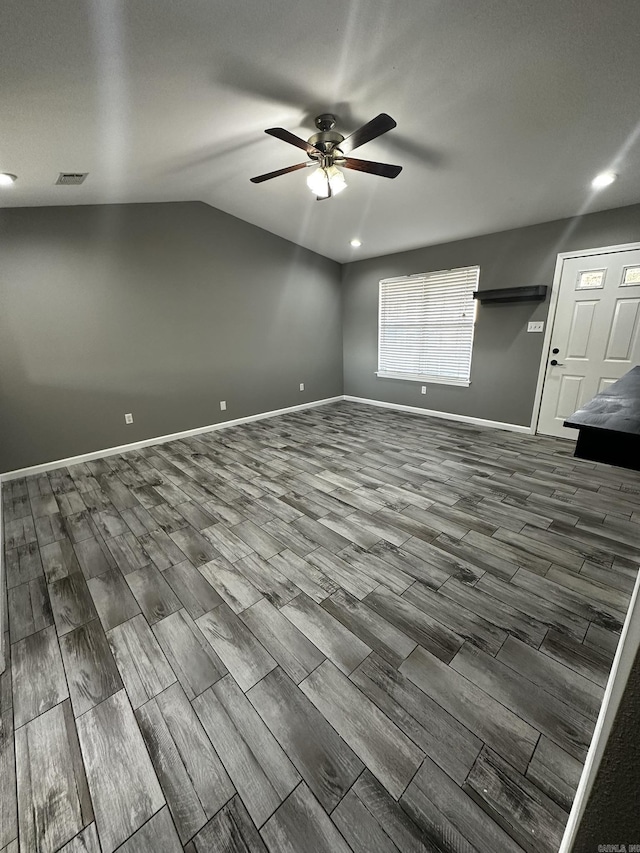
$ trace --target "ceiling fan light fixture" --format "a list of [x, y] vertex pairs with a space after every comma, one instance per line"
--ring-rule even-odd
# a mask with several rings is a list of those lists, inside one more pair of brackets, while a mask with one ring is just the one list
[[309, 188], [315, 195], [325, 197], [328, 195], [327, 178], [324, 168], [315, 168], [308, 176], [306, 180], [307, 185]]
[[318, 197], [325, 198], [330, 195], [335, 195], [342, 191], [347, 185], [343, 173], [334, 165], [326, 167], [319, 167], [312, 172], [307, 178], [307, 185], [312, 192]]

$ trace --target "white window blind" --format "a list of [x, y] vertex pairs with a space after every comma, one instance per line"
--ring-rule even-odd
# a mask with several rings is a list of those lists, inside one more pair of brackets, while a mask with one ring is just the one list
[[382, 280], [379, 292], [379, 329], [378, 376], [462, 385], [469, 385], [471, 364], [476, 304], [472, 294], [478, 289], [479, 267], [475, 266]]

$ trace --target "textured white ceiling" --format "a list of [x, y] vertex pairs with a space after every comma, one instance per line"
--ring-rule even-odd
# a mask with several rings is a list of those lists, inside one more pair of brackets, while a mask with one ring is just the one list
[[[339, 261], [377, 255], [640, 201], [640, 2], [634, 0], [452, 0], [140, 0], [3, 0], [0, 33], [0, 170], [18, 173], [18, 183], [0, 191], [0, 206], [107, 203], [123, 201], [200, 200]], [[396, 118], [398, 128], [359, 149], [353, 156], [401, 164], [405, 169], [395, 181], [347, 171], [348, 189], [337, 198], [317, 203], [305, 184], [306, 172], [298, 172], [255, 186], [249, 177], [305, 160], [303, 152], [263, 133], [265, 127], [282, 126], [306, 138], [314, 131], [314, 115], [335, 110], [345, 135], [383, 110]], [[595, 195], [588, 186], [595, 173], [613, 166], [620, 174], [619, 182]], [[89, 171], [83, 187], [53, 186], [59, 171]], [[354, 235], [364, 243], [357, 251], [348, 245]]]

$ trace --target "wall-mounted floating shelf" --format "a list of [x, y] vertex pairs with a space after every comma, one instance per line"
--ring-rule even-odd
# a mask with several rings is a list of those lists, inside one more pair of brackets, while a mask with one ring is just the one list
[[499, 303], [533, 301], [543, 301], [546, 299], [547, 285], [540, 285], [538, 286], [526, 286], [478, 291], [474, 292], [474, 299], [478, 300], [482, 303]]

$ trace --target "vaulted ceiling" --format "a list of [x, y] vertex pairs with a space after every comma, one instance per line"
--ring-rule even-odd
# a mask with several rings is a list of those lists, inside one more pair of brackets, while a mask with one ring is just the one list
[[[0, 33], [0, 170], [18, 174], [18, 182], [0, 192], [0, 206], [199, 200], [342, 262], [640, 201], [640, 3], [633, 0], [347, 0], [94, 0], [3, 0]], [[314, 132], [314, 116], [334, 111], [345, 135], [380, 112], [392, 114], [399, 127], [361, 148], [354, 156], [403, 165], [403, 171], [395, 181], [349, 171], [345, 193], [318, 203], [305, 184], [306, 169], [254, 186], [249, 177], [303, 161], [305, 154], [263, 133], [266, 127], [282, 126], [305, 138]], [[60, 171], [90, 172], [83, 187], [53, 186]], [[590, 179], [606, 168], [620, 173], [617, 183], [595, 194]], [[360, 250], [349, 247], [352, 236], [363, 240]]]

